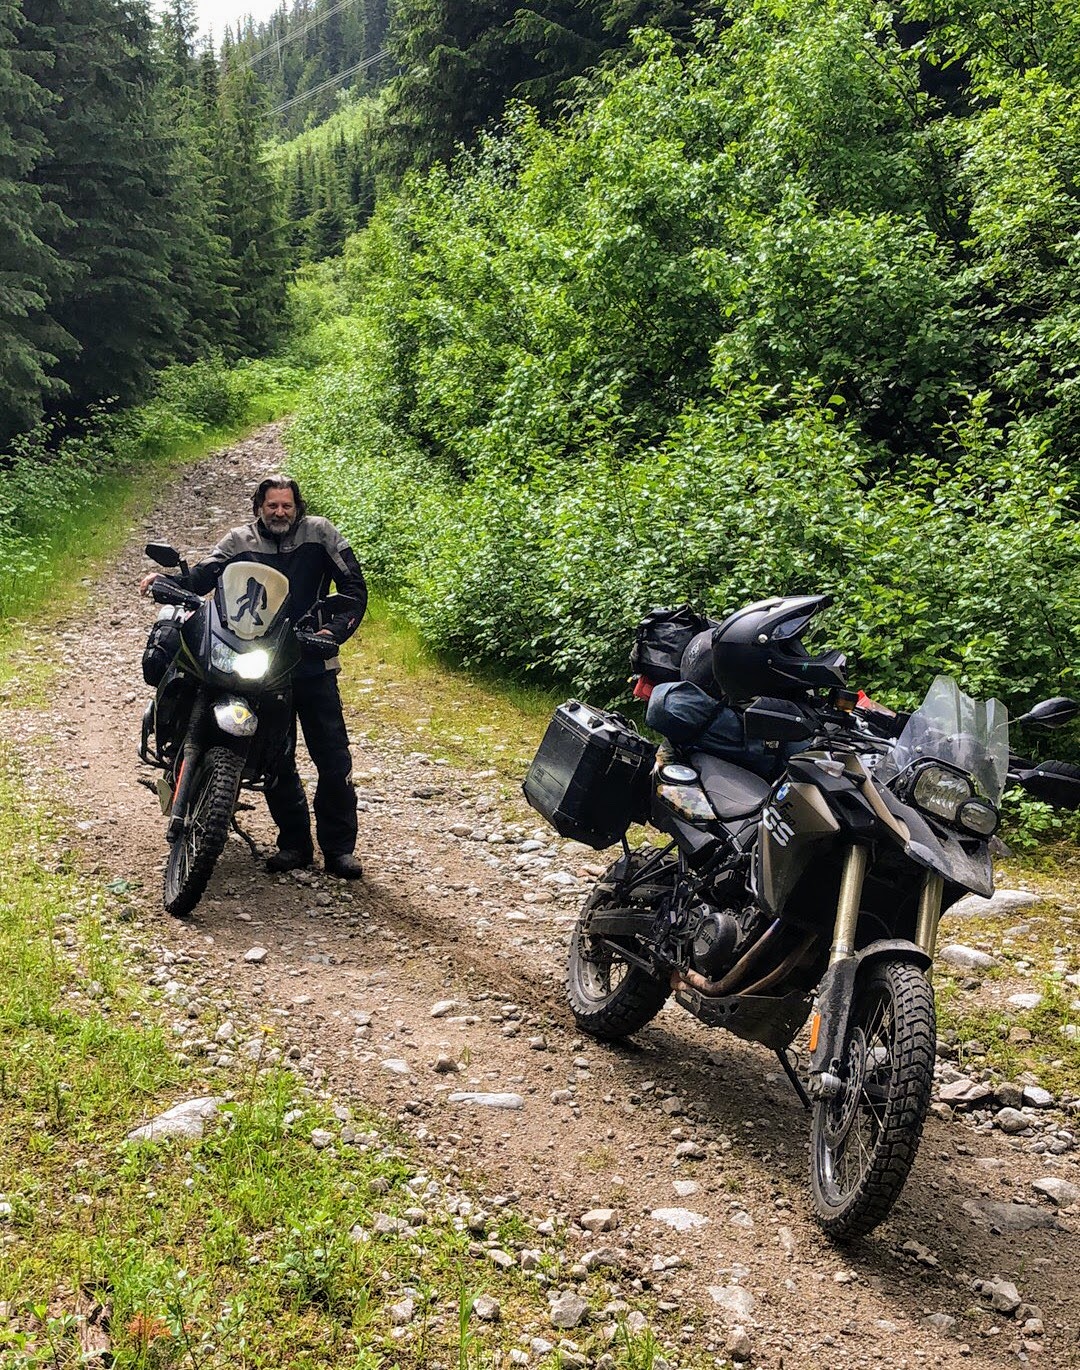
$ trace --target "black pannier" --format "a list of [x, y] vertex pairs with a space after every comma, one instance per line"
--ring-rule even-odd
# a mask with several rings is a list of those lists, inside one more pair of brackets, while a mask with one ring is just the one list
[[656, 747], [638, 734], [631, 724], [617, 713], [600, 710], [574, 700], [557, 707], [523, 783], [525, 798], [562, 836], [601, 850], [622, 838], [632, 821], [645, 821], [649, 808], [650, 776], [655, 761]]
[[166, 606], [150, 629], [142, 660], [143, 678], [147, 684], [156, 687], [161, 681], [180, 647], [183, 616], [171, 606]]
[[642, 675], [655, 684], [678, 680], [680, 676], [680, 665], [685, 648], [695, 636], [711, 626], [708, 619], [696, 613], [687, 603], [676, 608], [653, 608], [639, 623], [635, 631], [635, 641], [630, 654], [630, 663], [633, 673]]

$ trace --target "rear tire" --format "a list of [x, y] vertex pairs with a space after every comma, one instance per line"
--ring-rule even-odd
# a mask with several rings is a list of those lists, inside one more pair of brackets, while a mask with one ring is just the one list
[[224, 747], [215, 747], [208, 750], [199, 763], [199, 769], [193, 782], [184, 831], [171, 843], [164, 874], [163, 887], [164, 908], [174, 917], [184, 917], [193, 910], [204, 892], [217, 860], [225, 846], [239, 788], [244, 758]]
[[[617, 905], [617, 897], [610, 888], [603, 888], [610, 878], [610, 870], [600, 881], [585, 903], [571, 938], [566, 983], [568, 1001], [578, 1028], [601, 1040], [619, 1040], [641, 1029], [659, 1012], [671, 991], [666, 984], [619, 955], [618, 943], [609, 938], [592, 940], [588, 932], [590, 916], [597, 909]], [[652, 853], [635, 853], [632, 859], [637, 866], [643, 865]]]
[[841, 1241], [868, 1233], [885, 1218], [901, 1192], [916, 1155], [930, 1101], [935, 1053], [935, 1012], [933, 991], [924, 974], [910, 962], [884, 961], [872, 965], [856, 982], [842, 1055], [843, 1088], [834, 1098], [818, 1100], [814, 1109], [811, 1140], [811, 1178], [816, 1218], [829, 1237]]

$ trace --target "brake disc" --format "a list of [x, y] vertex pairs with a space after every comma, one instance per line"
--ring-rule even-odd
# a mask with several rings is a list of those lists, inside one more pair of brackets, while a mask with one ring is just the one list
[[858, 1112], [864, 1084], [867, 1061], [867, 1046], [865, 1036], [861, 1027], [857, 1027], [850, 1036], [841, 1075], [843, 1083], [840, 1092], [832, 1099], [826, 1112], [824, 1132], [826, 1141], [830, 1148], [836, 1148], [843, 1142]]

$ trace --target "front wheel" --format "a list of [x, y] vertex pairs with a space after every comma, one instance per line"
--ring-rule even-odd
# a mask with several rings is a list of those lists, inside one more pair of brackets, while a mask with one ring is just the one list
[[[578, 1027], [601, 1040], [618, 1040], [640, 1029], [658, 1013], [670, 993], [667, 985], [624, 957], [613, 939], [590, 937], [589, 928], [592, 913], [601, 908], [616, 906], [620, 899], [611, 887], [609, 870], [585, 902], [571, 938], [566, 985], [568, 1002]], [[635, 853], [631, 860], [631, 873], [641, 868], [649, 854]], [[616, 889], [623, 883], [615, 880]]]
[[176, 917], [183, 917], [192, 911], [203, 894], [217, 860], [225, 846], [239, 788], [244, 758], [224, 747], [215, 747], [208, 750], [198, 764], [200, 768], [193, 781], [184, 829], [171, 844], [164, 873], [163, 898], [166, 911]]
[[841, 1062], [842, 1087], [835, 1096], [817, 1101], [813, 1114], [811, 1148], [811, 1178], [816, 1218], [829, 1236], [842, 1241], [868, 1233], [884, 1219], [899, 1196], [915, 1158], [931, 1096], [935, 1049], [935, 1012], [932, 988], [920, 970], [907, 962], [885, 961], [872, 965], [856, 982]]

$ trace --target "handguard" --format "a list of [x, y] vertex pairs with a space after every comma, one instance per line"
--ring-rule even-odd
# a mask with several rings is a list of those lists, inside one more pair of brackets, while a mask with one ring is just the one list
[[334, 656], [340, 651], [340, 646], [334, 638], [308, 629], [302, 629], [296, 628], [295, 636], [305, 656], [314, 657], [325, 660]]

